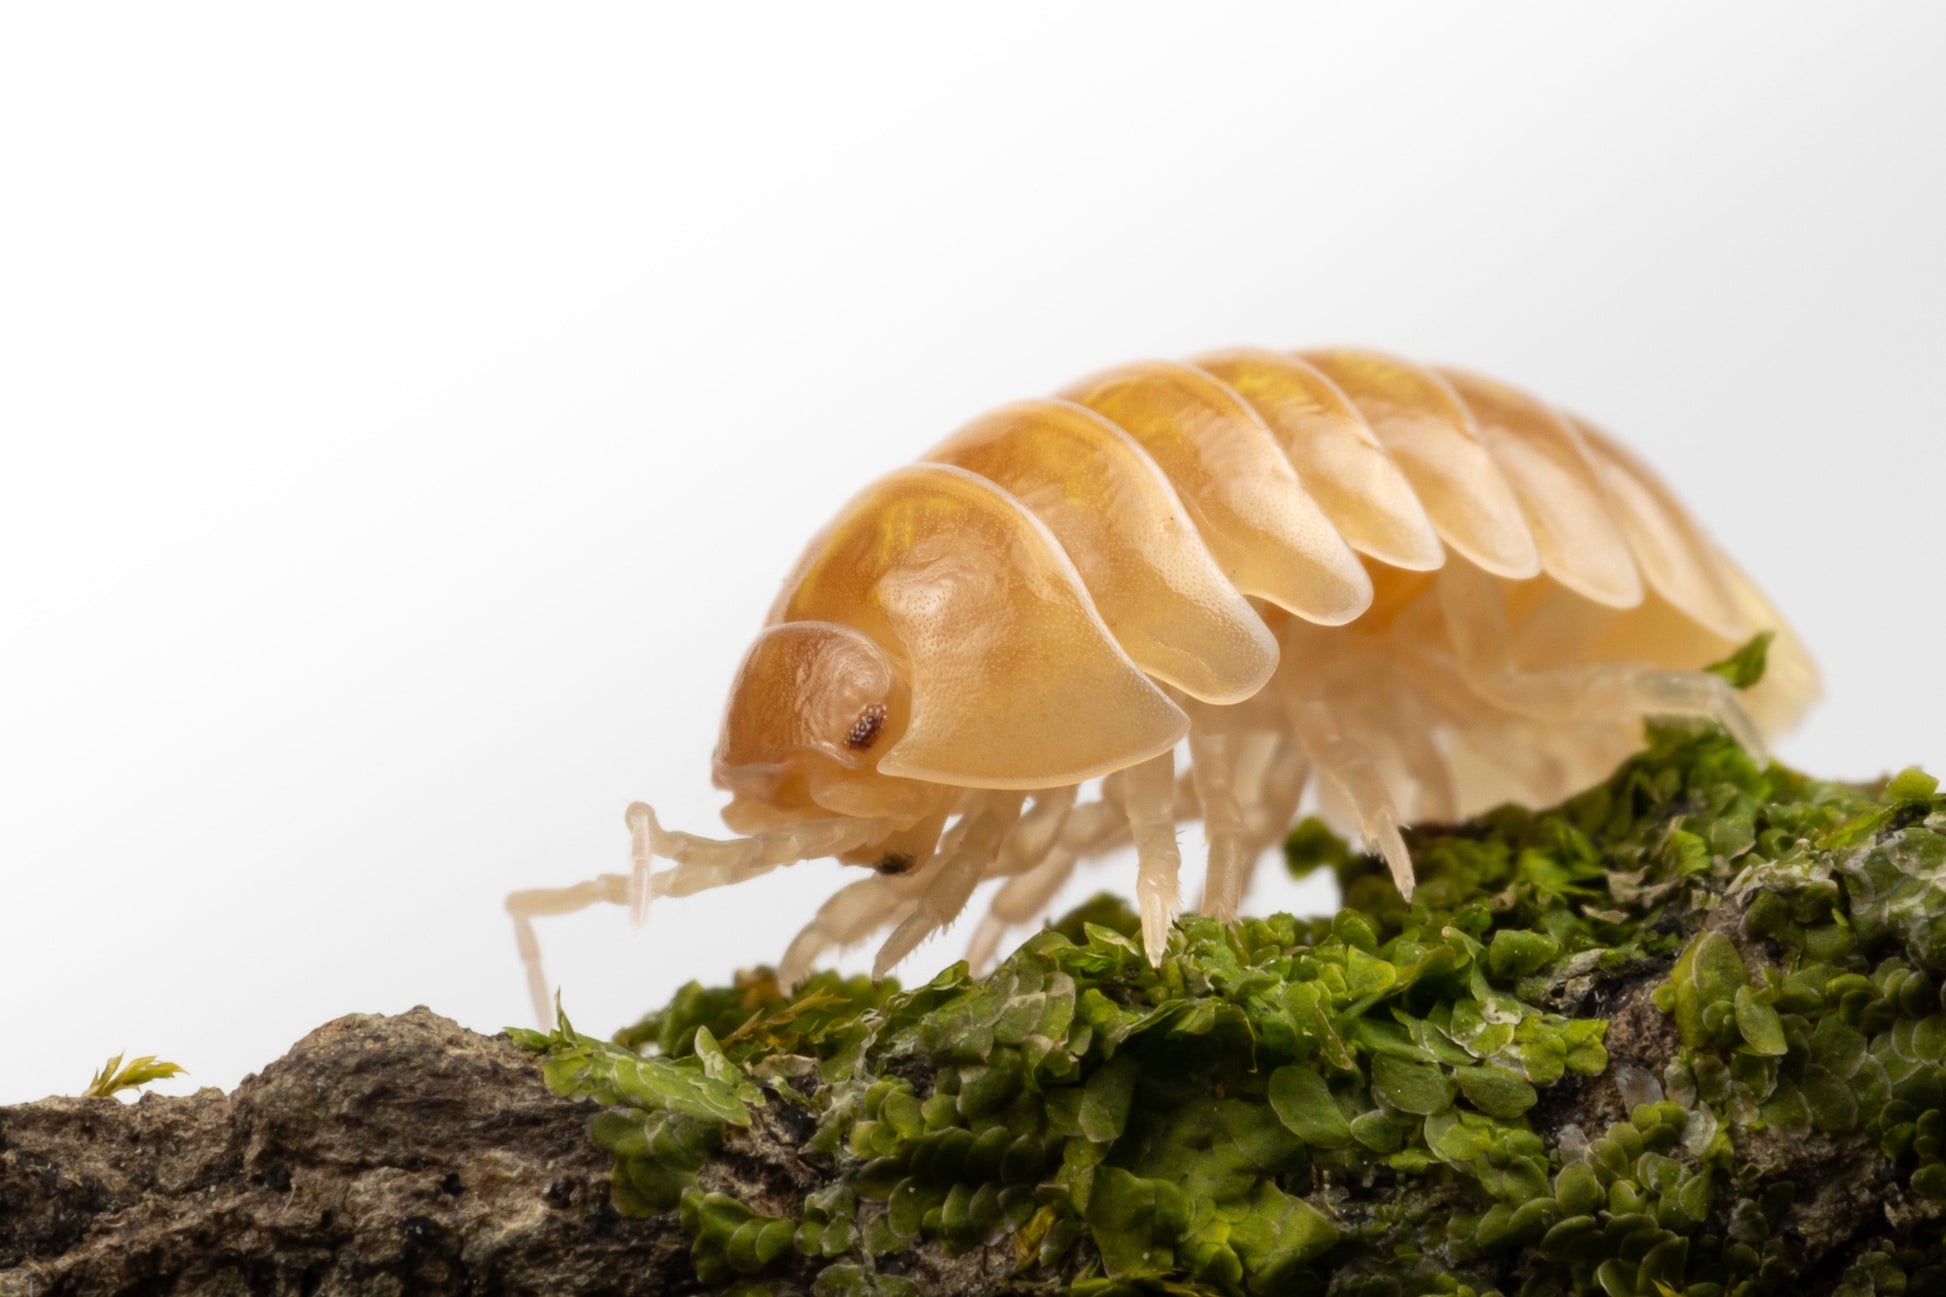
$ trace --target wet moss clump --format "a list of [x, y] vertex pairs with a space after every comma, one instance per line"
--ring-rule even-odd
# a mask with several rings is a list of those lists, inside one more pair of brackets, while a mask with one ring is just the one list
[[957, 966], [915, 989], [822, 973], [785, 997], [762, 971], [715, 990], [694, 985], [611, 1043], [573, 1032], [521, 1033], [558, 1091], [600, 1101], [592, 1137], [615, 1157], [614, 1202], [623, 1212], [679, 1211], [697, 1280], [728, 1292], [921, 1294], [952, 1257], [980, 1254], [987, 1291], [1070, 1293], [1608, 1294], [1946, 1293], [1946, 799], [1916, 770], [1873, 790], [1822, 782], [1755, 761], [1718, 732], [1660, 727], [1611, 780], [1550, 811], [1503, 808], [1469, 824], [1411, 836], [1421, 887], [1407, 905], [1376, 864], [1309, 822], [1286, 843], [1291, 868], [1335, 870], [1347, 905], [1333, 918], [1181, 919], [1158, 968], [1144, 958], [1127, 908], [1103, 898], [1032, 937], [987, 978]]

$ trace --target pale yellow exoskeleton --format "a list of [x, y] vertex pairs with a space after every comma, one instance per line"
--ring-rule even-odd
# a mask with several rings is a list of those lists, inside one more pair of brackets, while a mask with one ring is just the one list
[[[1797, 718], [1818, 693], [1815, 668], [1774, 609], [1644, 467], [1597, 431], [1501, 383], [1366, 352], [1233, 350], [1181, 363], [1133, 363], [980, 417], [910, 465], [869, 484], [808, 546], [736, 676], [714, 762], [731, 840], [666, 831], [646, 804], [631, 805], [632, 872], [509, 897], [538, 1012], [547, 1013], [532, 918], [612, 901], [643, 917], [650, 900], [744, 881], [795, 861], [831, 856], [874, 871], [832, 895], [781, 957], [780, 980], [799, 979], [819, 954], [892, 926], [874, 967], [881, 974], [958, 915], [982, 880], [1002, 878], [969, 955], [989, 962], [1009, 927], [1035, 919], [1082, 859], [1133, 844], [1144, 944], [1159, 953], [1177, 903], [1178, 824], [1200, 819], [1210, 851], [1202, 911], [1233, 918], [1258, 858], [1287, 830], [1308, 788], [1327, 822], [1384, 855], [1402, 892], [1414, 884], [1401, 826], [1468, 816], [1507, 800], [1543, 806], [1600, 777], [1638, 745], [1647, 715], [1717, 720], [1752, 750]], [[1764, 681], [1742, 696], [1703, 668], [1761, 630], [1776, 632]]]

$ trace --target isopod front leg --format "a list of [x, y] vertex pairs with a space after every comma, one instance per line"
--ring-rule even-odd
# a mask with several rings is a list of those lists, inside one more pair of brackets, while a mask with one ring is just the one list
[[966, 958], [973, 973], [983, 973], [993, 962], [1001, 941], [1011, 927], [1028, 922], [1043, 911], [1072, 875], [1079, 859], [1075, 854], [1055, 843], [1044, 858], [1025, 871], [1009, 879], [997, 892], [968, 945]]
[[1176, 797], [1173, 750], [1145, 762], [1123, 769], [1110, 778], [1116, 784], [1138, 854], [1137, 894], [1144, 946], [1152, 966], [1160, 963], [1179, 896], [1180, 850], [1176, 835]]
[[[1035, 792], [1033, 805], [1009, 833], [988, 876], [1008, 879], [995, 895], [970, 940], [966, 956], [970, 969], [979, 974], [989, 965], [1012, 920], [1004, 916], [1016, 907], [1007, 898], [1020, 895], [1028, 880], [1041, 878], [1043, 867], [1056, 859], [1063, 831], [1074, 808], [1080, 786], [1070, 785]], [[1067, 870], [1060, 871], [1063, 881], [1074, 862], [1069, 852]]]
[[[1109, 849], [1128, 832], [1126, 817], [1120, 804], [1098, 801], [1071, 807], [1061, 818], [1059, 833], [1051, 843], [1043, 843], [1045, 854], [1036, 860], [1017, 853], [1011, 837], [998, 869], [1008, 880], [996, 893], [968, 948], [968, 965], [977, 972], [988, 966], [1009, 928], [1024, 924], [1043, 914], [1084, 857]], [[1065, 790], [1071, 804], [1075, 788]]]
[[610, 873], [569, 887], [515, 891], [507, 896], [505, 906], [514, 922], [517, 943], [538, 1025], [545, 1029], [553, 1022], [549, 993], [533, 923], [535, 918], [572, 913], [600, 904], [628, 904], [630, 875]]
[[1025, 794], [1017, 792], [994, 792], [980, 798], [969, 806], [955, 843], [943, 848], [927, 872], [927, 885], [916, 907], [887, 938], [874, 960], [873, 976], [880, 979], [929, 936], [952, 922], [963, 911], [973, 891], [997, 859], [1009, 831], [1019, 819]]
[[780, 987], [788, 992], [809, 973], [815, 960], [828, 949], [848, 947], [895, 920], [903, 912], [913, 908], [922, 885], [914, 873], [900, 876], [876, 875], [847, 884], [823, 903], [811, 922], [805, 925], [792, 940], [778, 964], [777, 977]]
[[1022, 815], [1003, 843], [992, 875], [1012, 877], [1034, 868], [1060, 840], [1074, 808], [1079, 789], [1078, 784], [1034, 791], [1032, 808]]
[[[651, 807], [638, 801], [627, 807], [626, 820], [630, 830], [632, 868], [629, 891], [630, 916], [638, 925], [644, 920], [650, 900], [656, 896], [679, 896], [742, 882], [783, 865], [841, 853], [882, 835], [890, 827], [882, 820], [836, 818], [807, 821], [776, 830], [733, 839], [715, 839], [663, 829]], [[651, 872], [655, 858], [670, 860], [675, 867], [658, 875]]]

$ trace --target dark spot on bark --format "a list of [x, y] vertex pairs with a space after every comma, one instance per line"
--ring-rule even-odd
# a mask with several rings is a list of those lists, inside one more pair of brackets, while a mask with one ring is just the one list
[[449, 1172], [441, 1182], [440, 1188], [443, 1193], [453, 1197], [461, 1196], [464, 1191], [464, 1186], [457, 1172]]

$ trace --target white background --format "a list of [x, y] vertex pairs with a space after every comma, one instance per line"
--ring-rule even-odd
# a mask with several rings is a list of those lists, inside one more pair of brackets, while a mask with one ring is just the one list
[[[77, 1090], [109, 1051], [160, 1052], [225, 1088], [334, 1015], [429, 1005], [485, 1031], [529, 1016], [501, 896], [621, 866], [625, 802], [652, 799], [672, 827], [717, 828], [706, 766], [729, 673], [799, 546], [851, 491], [987, 407], [1122, 360], [1237, 344], [1363, 343], [1494, 372], [1602, 422], [1645, 453], [1794, 619], [1826, 668], [1828, 701], [1780, 751], [1818, 774], [1865, 777], [1915, 761], [1946, 769], [1939, 570], [1946, 420], [1946, 8], [1766, 5], [1007, 7], [789, 11], [381, 6], [9, 7], [0, 34], [0, 1103]], [[824, 862], [739, 890], [661, 906], [638, 937], [618, 910], [546, 924], [541, 935], [579, 1026], [606, 1031], [662, 1000], [678, 981], [770, 958], [840, 875]], [[922, 951], [918, 973], [957, 955], [959, 933]], [[1263, 886], [1256, 904], [1325, 904]]]

